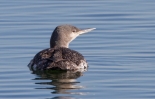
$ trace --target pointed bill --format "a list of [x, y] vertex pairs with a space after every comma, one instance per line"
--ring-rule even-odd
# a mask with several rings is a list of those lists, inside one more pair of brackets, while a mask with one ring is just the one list
[[87, 29], [81, 30], [77, 32], [79, 34], [83, 34], [91, 31], [97, 28], [91, 28]]

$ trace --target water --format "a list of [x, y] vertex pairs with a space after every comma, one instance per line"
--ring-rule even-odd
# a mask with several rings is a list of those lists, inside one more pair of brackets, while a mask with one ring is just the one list
[[[17, 0], [16, 1], [0, 0], [0, 73], [0, 98], [4, 99], [74, 99], [148, 99], [155, 98], [155, 46], [155, 0], [110, 0], [80, 1], [46, 0], [47, 1], [37, 0], [29, 0], [25, 1]], [[62, 83], [65, 79], [60, 77], [72, 76], [70, 73], [48, 74], [33, 73], [28, 69], [27, 65], [36, 53], [41, 50], [49, 47], [49, 40], [52, 32], [55, 27], [61, 24], [72, 24], [80, 28], [97, 28], [97, 29], [87, 34], [80, 36], [70, 44], [70, 48], [75, 50], [83, 54], [89, 63], [89, 68], [87, 72], [81, 73], [73, 73], [73, 77], [66, 80], [67, 83]]]

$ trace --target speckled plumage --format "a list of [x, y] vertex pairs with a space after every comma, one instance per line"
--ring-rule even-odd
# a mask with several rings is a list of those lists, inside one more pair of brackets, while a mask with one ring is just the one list
[[34, 58], [31, 61], [29, 65], [28, 65], [31, 70], [42, 70], [51, 69], [68, 70], [74, 70], [85, 69], [85, 70], [87, 69], [87, 65], [86, 61], [82, 55], [83, 54], [81, 54], [76, 51], [72, 50], [68, 48], [61, 47], [57, 47], [55, 48], [51, 48], [43, 50], [36, 54]]
[[32, 59], [28, 65], [31, 70], [33, 71], [42, 70], [40, 71], [46, 70], [50, 70], [48, 69], [55, 70], [64, 70], [81, 71], [85, 71], [87, 68], [87, 63], [83, 56], [79, 53], [76, 51], [72, 50], [67, 47], [69, 47], [69, 43], [73, 40], [78, 36], [84, 33], [89, 32], [95, 29], [96, 28], [92, 28], [81, 30], [74, 26], [70, 25], [59, 25], [61, 26], [57, 26], [53, 32], [50, 41], [50, 48], [43, 50], [36, 54], [34, 58]]

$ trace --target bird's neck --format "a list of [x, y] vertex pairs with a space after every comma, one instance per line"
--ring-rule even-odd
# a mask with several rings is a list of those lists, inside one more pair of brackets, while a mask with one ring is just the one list
[[64, 40], [56, 39], [51, 37], [50, 42], [50, 48], [58, 47], [62, 47], [69, 48], [69, 42], [67, 42]]

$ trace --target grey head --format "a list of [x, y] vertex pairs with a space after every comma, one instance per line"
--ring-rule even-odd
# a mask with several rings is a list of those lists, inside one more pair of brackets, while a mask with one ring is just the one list
[[89, 32], [95, 29], [95, 28], [84, 29], [82, 30], [76, 27], [71, 25], [65, 24], [66, 25], [61, 25], [56, 27], [51, 36], [50, 42], [50, 46], [51, 48], [58, 47], [64, 47], [68, 48], [69, 47], [69, 43], [73, 40], [78, 36], [85, 33]]

